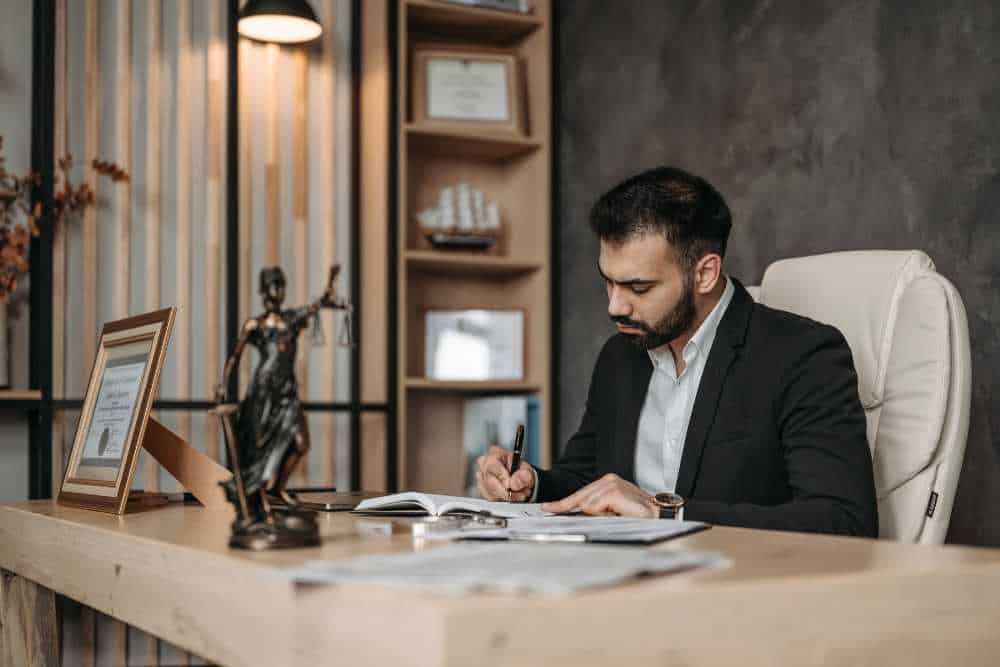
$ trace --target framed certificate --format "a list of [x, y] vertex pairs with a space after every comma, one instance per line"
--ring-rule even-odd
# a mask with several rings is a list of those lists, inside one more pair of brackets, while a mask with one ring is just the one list
[[413, 119], [415, 124], [432, 126], [466, 124], [477, 129], [486, 129], [521, 134], [526, 132], [523, 120], [522, 78], [518, 59], [512, 52], [494, 51], [464, 51], [441, 47], [437, 48], [425, 46], [414, 49], [413, 94]]
[[459, 381], [520, 380], [524, 379], [524, 344], [525, 311], [520, 309], [500, 310], [471, 310], [426, 310], [425, 315], [425, 376], [429, 379]]
[[124, 512], [144, 435], [171, 331], [176, 309], [168, 308], [146, 314], [108, 323], [103, 327], [80, 417], [57, 502], [120, 514]]

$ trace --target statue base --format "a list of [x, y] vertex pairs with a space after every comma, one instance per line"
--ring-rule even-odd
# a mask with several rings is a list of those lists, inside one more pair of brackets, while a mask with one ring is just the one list
[[270, 512], [268, 519], [245, 523], [238, 519], [233, 523], [231, 536], [229, 542], [230, 547], [259, 551], [264, 550], [320, 546], [320, 539], [315, 512], [297, 509], [275, 509]]

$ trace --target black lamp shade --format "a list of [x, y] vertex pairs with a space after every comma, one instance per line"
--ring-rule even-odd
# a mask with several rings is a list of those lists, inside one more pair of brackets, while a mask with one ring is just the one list
[[248, 0], [239, 13], [238, 32], [245, 37], [261, 41], [283, 43], [299, 43], [311, 41], [322, 33], [322, 28], [312, 8], [306, 0]]

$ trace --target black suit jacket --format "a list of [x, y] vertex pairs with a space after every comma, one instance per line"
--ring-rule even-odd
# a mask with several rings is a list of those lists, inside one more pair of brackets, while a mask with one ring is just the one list
[[[740, 282], [733, 280], [735, 293], [719, 325], [696, 396], [681, 459], [676, 492], [686, 498], [685, 518], [723, 525], [877, 536], [878, 526], [872, 463], [866, 436], [866, 422], [857, 387], [857, 378], [850, 349], [837, 328], [755, 303]], [[595, 365], [581, 425], [551, 470], [538, 470], [538, 501], [557, 500], [610, 472], [633, 483], [636, 440], [639, 417], [653, 369], [647, 353], [638, 349], [620, 334], [608, 339]]]

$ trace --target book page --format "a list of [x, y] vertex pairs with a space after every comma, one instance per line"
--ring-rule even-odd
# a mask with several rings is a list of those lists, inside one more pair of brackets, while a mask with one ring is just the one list
[[406, 492], [364, 500], [357, 506], [356, 511], [361, 512], [382, 510], [387, 511], [402, 509], [411, 509], [419, 506], [432, 515], [438, 515], [461, 511], [487, 512], [495, 516], [510, 518], [539, 517], [549, 516], [549, 513], [543, 512], [540, 504], [496, 502], [473, 498], [413, 492]]

